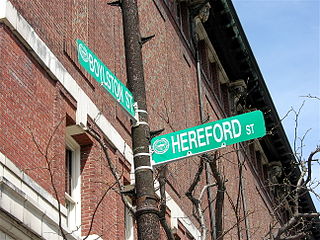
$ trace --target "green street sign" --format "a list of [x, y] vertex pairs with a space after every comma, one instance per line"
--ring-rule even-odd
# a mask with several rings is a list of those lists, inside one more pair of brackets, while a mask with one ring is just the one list
[[128, 89], [104, 64], [81, 40], [77, 39], [78, 59], [79, 63], [89, 72], [91, 76], [107, 90], [111, 95], [129, 114], [135, 120], [134, 99], [132, 93]]
[[154, 166], [201, 154], [209, 151], [237, 143], [261, 137], [266, 134], [265, 124], [262, 111], [255, 111], [253, 112], [247, 113], [205, 124], [156, 137], [151, 140], [151, 148], [153, 164]]

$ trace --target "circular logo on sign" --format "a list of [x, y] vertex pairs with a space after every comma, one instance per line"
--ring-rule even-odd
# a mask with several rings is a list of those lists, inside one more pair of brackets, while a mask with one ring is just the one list
[[167, 139], [163, 138], [159, 139], [154, 142], [152, 147], [155, 152], [155, 153], [160, 154], [164, 154], [169, 148], [169, 143]]
[[79, 44], [79, 53], [84, 62], [88, 62], [89, 61], [88, 57], [88, 53], [86, 48], [81, 44]]

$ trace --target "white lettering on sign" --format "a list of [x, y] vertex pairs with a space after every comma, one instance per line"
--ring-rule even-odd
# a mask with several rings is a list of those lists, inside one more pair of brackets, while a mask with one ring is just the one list
[[127, 108], [130, 108], [131, 106], [132, 101], [132, 97], [126, 90], [125, 92], [125, 103]]
[[[224, 122], [220, 124], [221, 123], [216, 123], [212, 126], [208, 126], [185, 132], [172, 136], [171, 135], [171, 140], [172, 152], [175, 153], [179, 152], [188, 151], [199, 147], [203, 147], [210, 144], [210, 143], [217, 142], [219, 143], [228, 140], [237, 138], [241, 136], [241, 125], [238, 119], [232, 119], [234, 120]], [[246, 130], [247, 134], [253, 134], [253, 124], [246, 126]]]
[[124, 103], [128, 108], [131, 107], [132, 100], [132, 96], [123, 89], [123, 87], [117, 79], [109, 72], [107, 68], [106, 68], [95, 58], [89, 53], [87, 53], [88, 57], [90, 71], [99, 79], [100, 79], [101, 84], [105, 86], [111, 93], [113, 93], [116, 98], [117, 102], [124, 102]]
[[209, 130], [212, 130], [212, 126], [207, 126], [206, 128], [205, 126], [205, 131], [206, 141], [209, 145], [210, 143], [210, 137], [213, 137], [213, 133]]
[[[217, 142], [221, 142], [223, 138], [223, 132], [222, 128], [220, 124], [215, 124], [213, 128], [213, 136], [215, 141]], [[218, 130], [220, 133], [219, 132], [220, 138], [217, 137], [217, 129], [218, 127]]]
[[187, 132], [184, 133], [180, 134], [181, 149], [183, 151], [185, 151], [189, 149], [189, 147], [184, 145], [187, 143], [188, 143], [187, 134]]
[[198, 147], [197, 140], [196, 136], [197, 136], [195, 131], [189, 131], [188, 134], [189, 143], [191, 150], [193, 147], [196, 148]]
[[102, 85], [105, 90], [110, 93], [113, 98], [129, 113], [132, 118], [136, 120], [135, 117], [134, 101], [132, 93], [126, 87], [103, 63], [82, 41], [78, 39], [77, 41], [78, 45], [78, 59], [80, 63], [90, 74], [95, 80]]
[[203, 135], [204, 129], [205, 128], [200, 128], [196, 130], [198, 142], [199, 147], [205, 146], [206, 144], [206, 143], [201, 141], [201, 139], [203, 139], [206, 137]]
[[[239, 121], [240, 120], [235, 119], [233, 120], [231, 120], [232, 127], [233, 133], [233, 137], [236, 138], [237, 138], [241, 136], [241, 125]], [[238, 132], [236, 132], [237, 128], [236, 130], [236, 126], [238, 128]]]
[[254, 133], [254, 124], [248, 124], [250, 125], [246, 125], [246, 131], [247, 135], [250, 135]]
[[173, 153], [177, 152], [175, 150], [176, 145], [178, 148], [178, 152], [182, 151], [180, 149], [180, 142], [179, 135], [176, 136], [177, 140], [175, 142], [174, 137], [174, 136], [171, 137], [171, 141], [173, 152]]

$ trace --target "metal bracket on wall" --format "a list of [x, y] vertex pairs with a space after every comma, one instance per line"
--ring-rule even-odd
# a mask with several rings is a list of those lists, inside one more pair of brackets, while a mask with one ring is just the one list
[[134, 104], [135, 114], [135, 118], [136, 122], [131, 126], [136, 127], [137, 127], [141, 125], [145, 125], [149, 126], [150, 125], [146, 122], [142, 121], [139, 120], [139, 115], [140, 113], [147, 114], [148, 114], [148, 112], [144, 110], [140, 109], [138, 109], [138, 104], [136, 103]]
[[136, 168], [135, 167], [134, 172], [136, 172], [144, 170], [149, 170], [153, 171], [153, 167], [151, 166], [141, 166]]
[[116, 6], [121, 7], [121, 3], [122, 5], [121, 1], [115, 1], [113, 2], [108, 2], [107, 4], [111, 6]]
[[141, 37], [141, 41], [140, 39], [141, 42], [141, 46], [142, 45], [149, 41], [156, 36], [155, 35], [154, 33], [153, 35], [151, 35], [147, 37]]

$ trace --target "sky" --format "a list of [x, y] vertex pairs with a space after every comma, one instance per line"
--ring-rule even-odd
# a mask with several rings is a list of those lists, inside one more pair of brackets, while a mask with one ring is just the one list
[[[302, 97], [308, 95], [320, 97], [320, 38], [320, 0], [232, 0], [237, 13], [269, 90], [281, 119], [293, 107], [297, 112], [305, 100], [305, 102], [301, 110], [298, 123], [298, 136], [301, 138], [310, 127], [311, 129], [307, 134], [304, 140], [303, 155], [307, 158], [310, 152], [314, 150], [317, 145], [320, 145], [320, 100]], [[282, 122], [292, 147], [294, 136], [295, 124], [293, 111]], [[311, 178], [320, 180], [320, 164], [314, 164]], [[317, 210], [320, 211], [320, 201], [311, 194], [314, 200]], [[320, 195], [320, 186], [316, 190]], [[320, 153], [315, 158], [320, 159]]]

